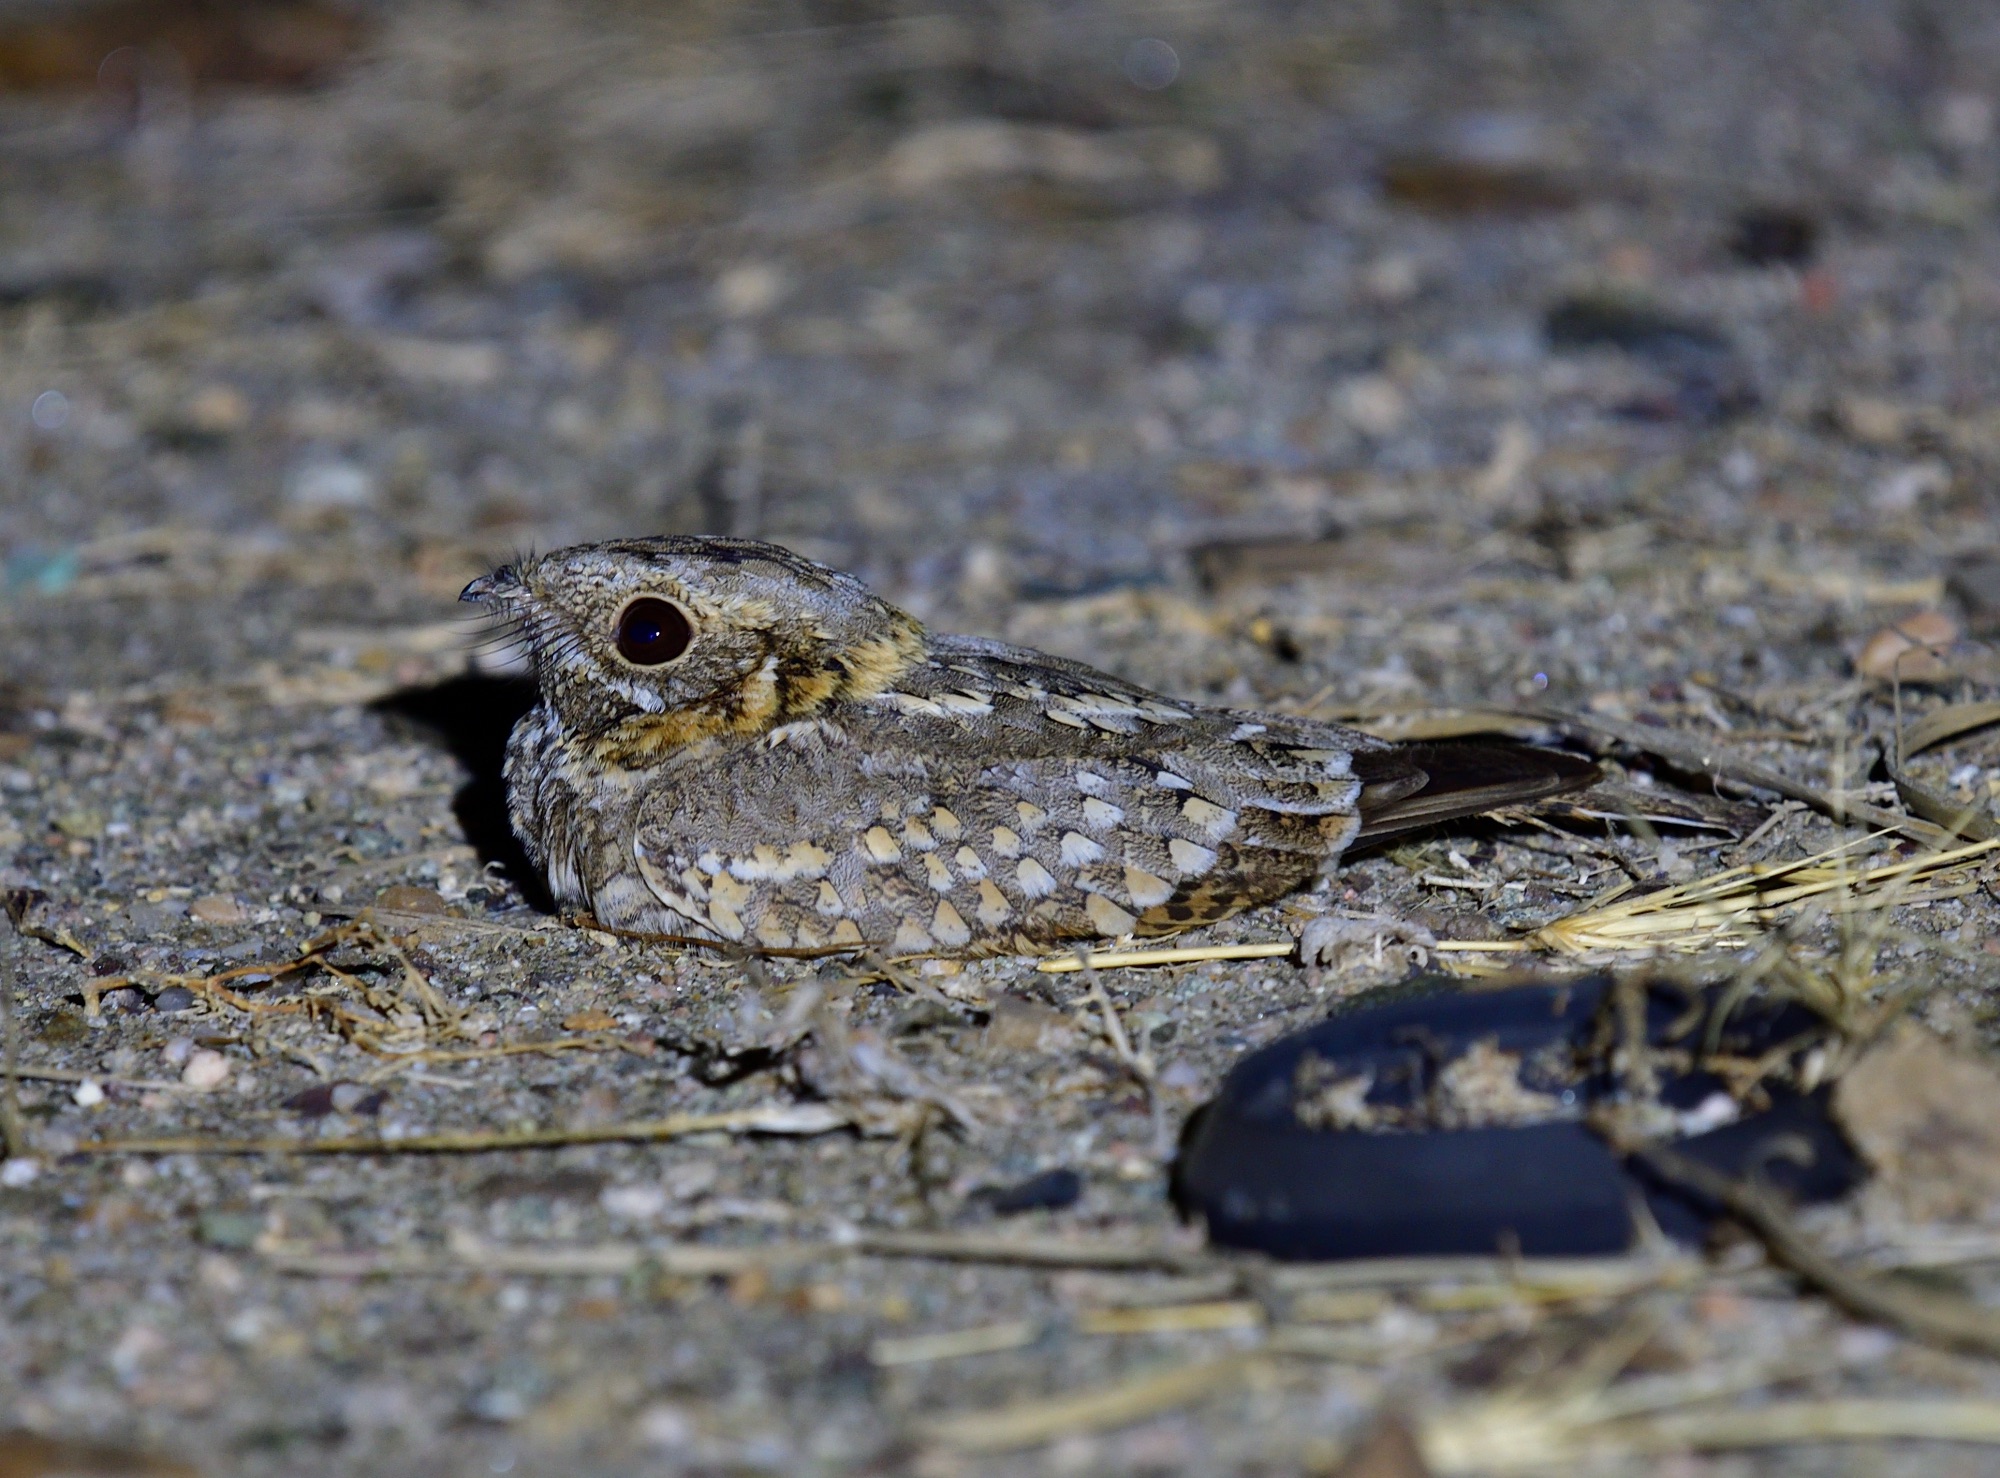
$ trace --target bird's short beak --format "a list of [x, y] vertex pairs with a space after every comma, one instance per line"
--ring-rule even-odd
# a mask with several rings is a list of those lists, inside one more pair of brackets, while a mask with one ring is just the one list
[[515, 567], [503, 565], [491, 574], [474, 579], [462, 590], [459, 599], [464, 602], [495, 604], [504, 603], [519, 592], [520, 584]]

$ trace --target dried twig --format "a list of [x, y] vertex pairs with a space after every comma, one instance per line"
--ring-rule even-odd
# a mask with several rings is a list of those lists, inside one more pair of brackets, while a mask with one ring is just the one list
[[869, 1362], [883, 1368], [927, 1363], [1019, 1349], [1034, 1343], [1043, 1334], [1043, 1324], [1034, 1320], [1014, 1320], [972, 1328], [921, 1335], [878, 1338], [869, 1347]]
[[1085, 969], [1132, 967], [1285, 957], [1297, 952], [1297, 944], [1292, 941], [1272, 941], [1226, 945], [1177, 947], [1065, 955], [1042, 962], [1035, 967], [1042, 973], [1067, 973]]
[[1800, 782], [1767, 767], [1715, 747], [1704, 740], [1662, 728], [1624, 723], [1589, 714], [1539, 709], [1528, 711], [1546, 720], [1608, 737], [1716, 779], [1770, 791], [1800, 802], [1839, 823], [1862, 823], [1931, 844], [1950, 839], [1950, 832], [1927, 821], [1874, 806], [1838, 792], [1831, 792]]
[[2000, 1355], [2000, 1316], [1965, 1300], [1943, 1297], [1911, 1285], [1845, 1268], [1805, 1237], [1773, 1194], [1758, 1184], [1734, 1179], [1663, 1146], [1626, 1144], [1620, 1148], [1663, 1179], [1717, 1202], [1765, 1243], [1772, 1256], [1853, 1316], [1893, 1327], [1923, 1342], [1977, 1354]]
[[661, 1119], [569, 1128], [504, 1131], [451, 1131], [389, 1139], [377, 1135], [313, 1140], [273, 1137], [232, 1140], [190, 1136], [89, 1141], [78, 1146], [77, 1153], [106, 1154], [287, 1155], [392, 1154], [454, 1154], [615, 1142], [656, 1142], [705, 1133], [804, 1135], [824, 1133], [851, 1126], [851, 1117], [832, 1106], [816, 1104], [777, 1104], [705, 1114], [680, 1114]]
[[1198, 1400], [1233, 1390], [1267, 1358], [1254, 1352], [1239, 1352], [1212, 1359], [1192, 1362], [1076, 1394], [1027, 1400], [993, 1410], [933, 1419], [921, 1429], [931, 1440], [957, 1451], [973, 1453], [999, 1452], [1036, 1445], [1070, 1434], [1113, 1429]]
[[1018, 1238], [973, 1234], [856, 1230], [829, 1240], [772, 1242], [745, 1246], [694, 1244], [603, 1243], [586, 1246], [507, 1246], [457, 1233], [443, 1251], [376, 1251], [330, 1252], [274, 1246], [261, 1249], [277, 1271], [320, 1276], [441, 1276], [502, 1270], [523, 1275], [592, 1276], [652, 1266], [665, 1273], [686, 1276], [729, 1275], [749, 1269], [857, 1257], [926, 1260], [1108, 1272], [1201, 1272], [1227, 1265], [1203, 1254], [1109, 1242], [1051, 1238]]
[[[177, 1081], [130, 1078], [98, 1072], [37, 1066], [20, 1066], [9, 1063], [0, 1072], [7, 1080], [38, 1081], [75, 1084], [93, 1082], [103, 1087], [119, 1087], [141, 1092], [171, 1092], [188, 1093], [205, 1092]], [[12, 1013], [0, 1007], [0, 1022], [10, 1018]]]
[[1222, 1263], [1213, 1254], [1170, 1247], [1053, 1237], [1036, 1238], [983, 1234], [875, 1231], [864, 1234], [855, 1244], [858, 1249], [874, 1256], [932, 1258], [941, 1260], [1055, 1268], [1186, 1273], [1210, 1272]]

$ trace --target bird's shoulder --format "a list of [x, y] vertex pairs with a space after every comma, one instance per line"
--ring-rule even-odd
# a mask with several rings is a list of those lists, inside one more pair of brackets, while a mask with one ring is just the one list
[[1129, 762], [1166, 774], [1165, 785], [1179, 781], [1244, 803], [1305, 811], [1352, 803], [1354, 757], [1368, 755], [1371, 771], [1393, 766], [1393, 745], [1337, 724], [1255, 710], [1219, 707], [1178, 699], [1067, 658], [976, 637], [933, 637], [925, 660], [912, 665], [888, 688], [832, 717], [852, 739], [873, 754], [913, 748], [950, 762], [980, 764]]

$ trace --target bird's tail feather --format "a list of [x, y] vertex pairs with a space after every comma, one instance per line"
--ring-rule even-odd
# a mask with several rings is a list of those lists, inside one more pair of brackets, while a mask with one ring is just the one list
[[1585, 788], [1601, 777], [1599, 767], [1589, 760], [1561, 752], [1511, 744], [1471, 742], [1412, 743], [1354, 755], [1354, 770], [1364, 783], [1360, 801], [1361, 826], [1355, 841], [1365, 842], [1512, 805], [1520, 805]]

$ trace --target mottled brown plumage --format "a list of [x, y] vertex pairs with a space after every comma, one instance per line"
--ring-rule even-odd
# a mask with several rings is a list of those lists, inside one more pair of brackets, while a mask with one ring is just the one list
[[1045, 952], [1080, 938], [1173, 933], [1272, 899], [1315, 879], [1357, 840], [1554, 794], [1589, 782], [1595, 768], [1568, 756], [1506, 746], [1397, 746], [1331, 723], [1173, 701], [1080, 664], [995, 642], [934, 634], [851, 578], [768, 543], [686, 536], [607, 542], [528, 559], [472, 583], [465, 592], [517, 626], [532, 653], [542, 698], [511, 735], [505, 772], [513, 824], [562, 905], [612, 927], [790, 948], [869, 942], [895, 954]]

